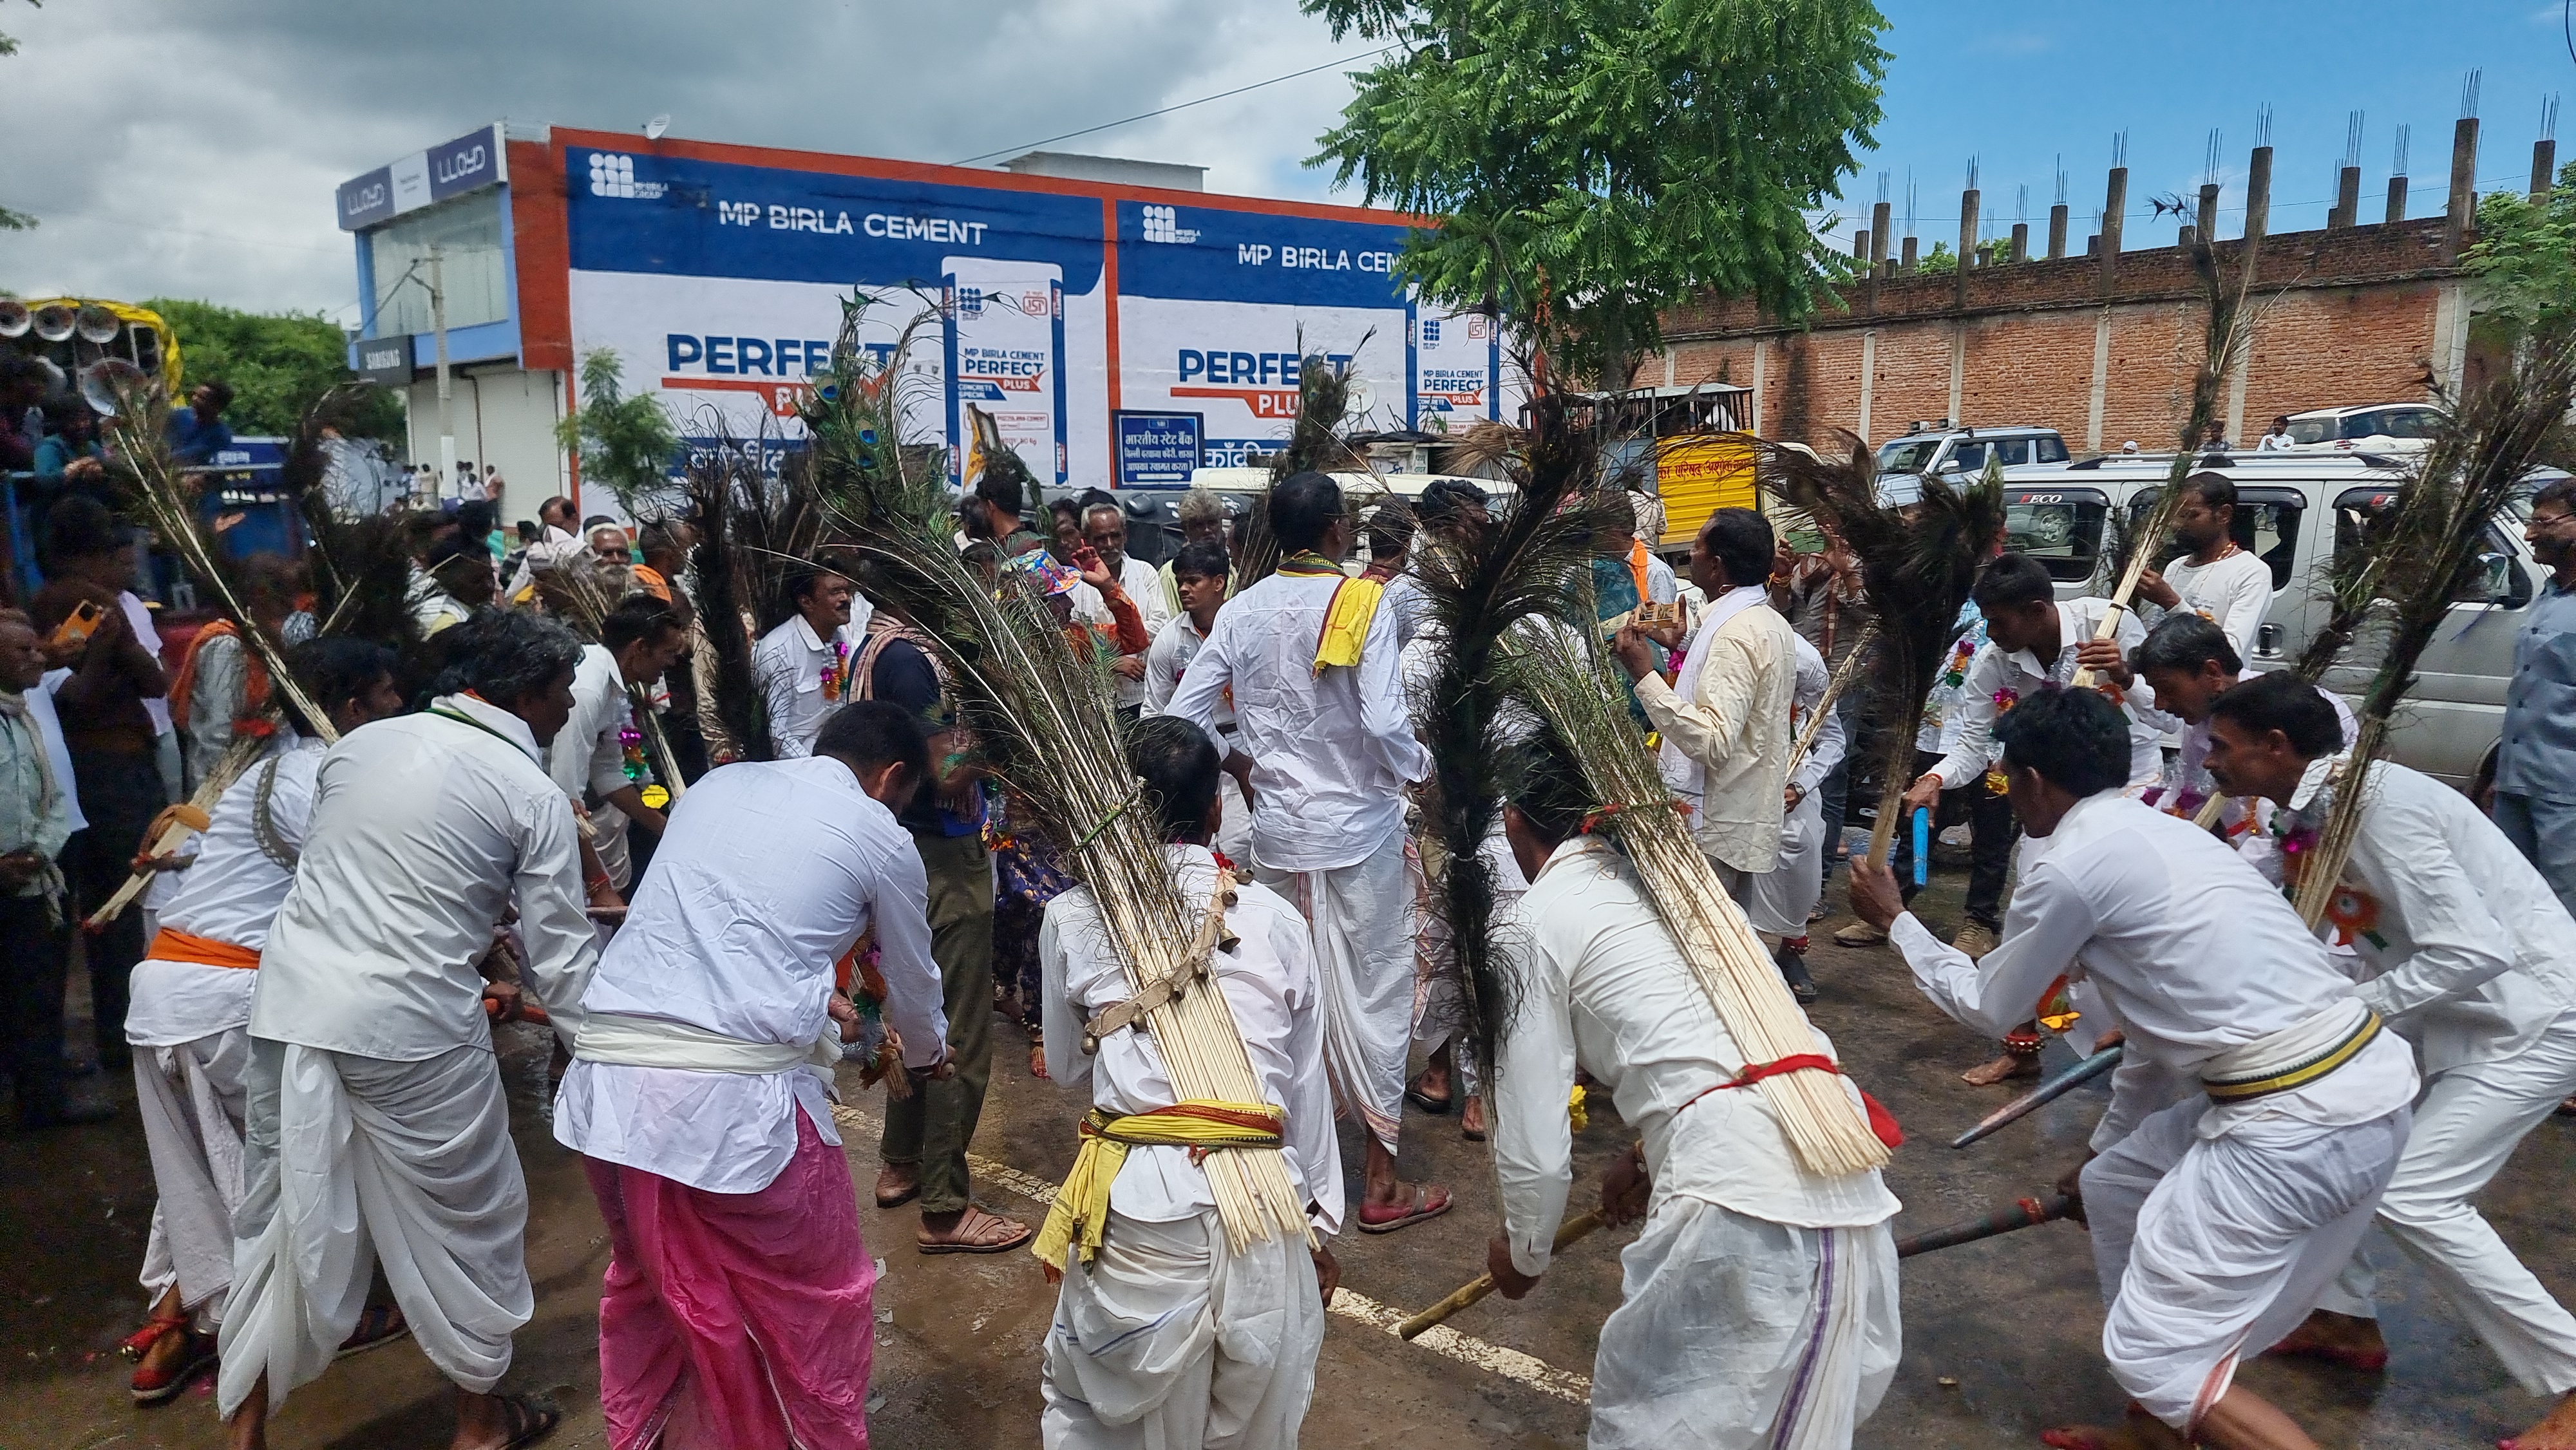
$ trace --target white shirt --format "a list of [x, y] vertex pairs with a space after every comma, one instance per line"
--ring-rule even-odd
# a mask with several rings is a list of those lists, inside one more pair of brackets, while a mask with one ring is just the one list
[[2293, 446], [2294, 439], [2285, 431], [2276, 433], [2268, 432], [2260, 437], [2255, 447], [2255, 451], [2260, 452], [2286, 450]]
[[61, 730], [53, 692], [74, 672], [67, 667], [45, 672], [38, 687], [23, 692], [30, 718], [35, 721], [42, 736], [57, 787], [64, 800], [72, 832], [77, 833], [87, 828], [87, 821], [81, 810], [68, 748]]
[[[2005, 691], [2018, 700], [2045, 687], [2070, 683], [2077, 672], [2076, 651], [2093, 637], [2110, 602], [2088, 597], [2056, 603], [2059, 620], [2059, 650], [2053, 659], [2043, 662], [2027, 649], [2008, 652], [1991, 640], [1980, 648], [1969, 665], [1958, 703], [1945, 721], [1949, 751], [1932, 770], [1947, 791], [1977, 781], [2001, 756], [1993, 738], [1993, 726], [2000, 711], [1995, 696]], [[2130, 725], [2131, 753], [2130, 783], [2133, 787], [2154, 785], [2164, 774], [2158, 727], [2140, 719], [2137, 709], [2124, 706]], [[2144, 631], [2133, 613], [2123, 610], [2113, 637], [2125, 654], [2143, 640]]]
[[[2576, 1003], [2576, 923], [2533, 866], [2465, 795], [2410, 768], [2375, 760], [2363, 788], [2370, 794], [2344, 877], [2375, 907], [2376, 924], [2356, 931], [2350, 944], [2363, 979], [2356, 994], [2418, 1047], [2426, 1073], [2511, 1058], [2537, 1043]], [[2313, 772], [2302, 805], [2323, 772]]]
[[[1597, 837], [1576, 837], [1557, 848], [1518, 905], [1518, 930], [1499, 935], [1520, 984], [1511, 1027], [1497, 1050], [1492, 1144], [1513, 1263], [1524, 1274], [1544, 1271], [1571, 1186], [1571, 1132], [1566, 1103], [1577, 1065], [1610, 1089], [1623, 1122], [1642, 1136], [1656, 1202], [1680, 1194], [1775, 1223], [1807, 1227], [1864, 1226], [1884, 1221], [1901, 1207], [1875, 1170], [1836, 1178], [1811, 1173], [1801, 1164], [1759, 1089], [1705, 1091], [1732, 1079], [1747, 1064], [1627, 862]], [[1832, 1044], [1818, 1031], [1814, 1050], [1832, 1057]]]
[[[1166, 621], [1155, 635], [1147, 656], [1145, 714], [1152, 715], [1166, 713], [1186, 670], [1203, 645], [1206, 637], [1185, 610]], [[1220, 697], [1212, 712], [1221, 743], [1235, 731], [1237, 721], [1230, 697]]]
[[[827, 1011], [836, 961], [873, 928], [888, 992], [884, 1010], [912, 1066], [927, 1067], [938, 1059], [947, 1031], [940, 974], [932, 957], [924, 869], [909, 834], [838, 759], [810, 757], [787, 761], [735, 763], [710, 772], [675, 805], [652, 870], [633, 897], [627, 922], [605, 948], [582, 1000], [584, 1013], [668, 1020], [745, 1042], [803, 1046], [832, 1031]], [[803, 1066], [768, 1074], [699, 1071], [575, 1059], [555, 1106], [556, 1139], [569, 1148], [714, 1193], [750, 1193], [768, 1187], [796, 1151], [798, 1107], [826, 1142], [839, 1143], [820, 1070]]]
[[[2030, 1017], [2057, 977], [2084, 983], [2127, 1042], [2109, 1108], [2090, 1140], [2098, 1150], [2121, 1140], [2148, 1115], [2198, 1090], [2198, 1069], [2223, 1053], [2304, 1022], [2353, 992], [2349, 981], [2271, 883], [2213, 835], [2109, 790], [2078, 802], [2023, 861], [1998, 946], [1977, 962], [1937, 938], [1909, 912], [1898, 917], [1890, 933], [1926, 995], [1962, 1024], [1996, 1038]], [[2214, 1137], [2260, 1113], [2279, 1112], [2320, 1124], [2365, 1122], [2408, 1102], [2416, 1089], [2410, 1055], [2368, 1052], [2309, 1086], [2210, 1110], [2200, 1135]]]
[[[274, 917], [292, 888], [295, 862], [308, 832], [318, 770], [328, 747], [281, 726], [272, 751], [224, 792], [210, 813], [209, 829], [200, 836], [194, 866], [178, 876], [174, 895], [157, 916], [161, 927], [259, 952], [264, 949]], [[136, 1046], [173, 1046], [249, 1024], [258, 977], [254, 970], [149, 958], [135, 966], [132, 1004], [126, 1019], [127, 1042]], [[271, 856], [256, 827], [263, 785], [268, 791], [267, 814], [276, 843], [287, 855], [284, 863]]]
[[2242, 661], [2250, 664], [2254, 657], [2254, 645], [2274, 591], [2272, 569], [2257, 555], [2241, 548], [2205, 566], [2192, 564], [2187, 556], [2175, 560], [2161, 572], [2165, 582], [2175, 590], [2180, 601], [2174, 612], [2195, 613], [2221, 627]]
[[604, 644], [585, 645], [573, 679], [574, 708], [567, 722], [543, 754], [548, 774], [571, 800], [584, 804], [593, 795], [601, 802], [588, 810], [594, 832], [592, 845], [615, 886], [622, 891], [628, 886], [631, 862], [626, 830], [628, 819], [606, 797], [630, 784], [624, 770], [622, 731], [632, 718], [631, 701], [614, 655]]
[[1383, 606], [1371, 618], [1358, 665], [1314, 668], [1315, 651], [1339, 576], [1275, 574], [1253, 585], [1224, 606], [1166, 710], [1215, 735], [1216, 712], [1230, 691], [1239, 729], [1234, 744], [1253, 760], [1253, 839], [1260, 864], [1285, 873], [1335, 869], [1363, 861], [1403, 826], [1403, 785], [1428, 777], [1431, 760], [1412, 732], [1403, 695], [1396, 624]]
[[[1171, 615], [1166, 606], [1157, 568], [1130, 555], [1123, 558], [1118, 582], [1137, 610], [1149, 640], [1157, 636]], [[1072, 594], [1072, 620], [1093, 629], [1114, 647], [1114, 620], [1101, 593], [1088, 584], [1077, 583]], [[1120, 707], [1141, 706], [1148, 702], [1149, 692], [1146, 681], [1120, 678], [1114, 680], [1116, 702]]]
[[[864, 624], [858, 599], [854, 594], [852, 623], [838, 627], [827, 643], [799, 613], [766, 633], [754, 648], [754, 666], [766, 696], [773, 743], [780, 759], [809, 756], [824, 716], [849, 694], [838, 682], [838, 676], [857, 655], [864, 641]], [[831, 690], [824, 688], [827, 673], [837, 681]]]
[[[1802, 637], [1793, 636], [1796, 652], [1791, 745], [1793, 751], [1798, 734], [1803, 733], [1832, 680], [1821, 653]], [[1807, 757], [1788, 780], [1799, 789], [1802, 798], [1815, 794], [1825, 778], [1842, 762], [1847, 748], [1846, 731], [1839, 710], [1828, 714]]]
[[1677, 688], [1653, 672], [1636, 682], [1636, 698], [1665, 739], [1664, 776], [1694, 808], [1693, 834], [1705, 852], [1733, 868], [1760, 875], [1775, 868], [1783, 818], [1795, 669], [1794, 631], [1768, 603], [1760, 586], [1746, 586], [1712, 602], [1684, 659]]
[[525, 985], [568, 1044], [578, 1029], [581, 993], [596, 959], [596, 937], [586, 913], [576, 827], [568, 801], [538, 764], [538, 746], [520, 717], [468, 696], [450, 694], [421, 713], [372, 722], [344, 736], [320, 762], [310, 829], [293, 885], [266, 940], [251, 1028], [254, 1037], [393, 1061], [419, 1061], [461, 1046], [491, 1047], [476, 964], [491, 947], [494, 926], [515, 898]]
[[[149, 607], [131, 590], [119, 590], [118, 602], [138, 643], [160, 664], [163, 658], [162, 644]], [[168, 699], [164, 696], [145, 697], [141, 702], [154, 723], [156, 736], [167, 735], [173, 730], [173, 721]]]
[[[1236, 946], [1212, 956], [1213, 971], [1251, 1063], [1263, 1102], [1285, 1110], [1282, 1153], [1292, 1186], [1315, 1206], [1311, 1224], [1327, 1236], [1339, 1230], [1344, 1201], [1330, 1090], [1323, 1067], [1324, 1019], [1306, 922], [1283, 898], [1256, 884], [1242, 884], [1224, 920]], [[1133, 1027], [1111, 1033], [1091, 1056], [1081, 1052], [1083, 1022], [1134, 995], [1116, 952], [1106, 943], [1089, 888], [1079, 885], [1047, 904], [1039, 933], [1039, 953], [1045, 974], [1044, 1041], [1049, 1076], [1071, 1089], [1090, 1081], [1094, 1106], [1121, 1116], [1172, 1105], [1179, 1100], [1151, 1034]], [[1192, 1216], [1215, 1206], [1205, 1173], [1180, 1146], [1144, 1145], [1131, 1148], [1110, 1193], [1113, 1211], [1144, 1222], [1168, 1222]], [[1204, 910], [1217, 878], [1214, 857], [1205, 847], [1176, 845], [1164, 848], [1173, 879], [1192, 911]]]

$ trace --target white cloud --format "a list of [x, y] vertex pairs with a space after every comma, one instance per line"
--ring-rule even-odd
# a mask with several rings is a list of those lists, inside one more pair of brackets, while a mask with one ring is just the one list
[[[938, 162], [1010, 147], [1303, 69], [1361, 50], [1279, 0], [954, 0], [934, 6], [787, 0], [756, 6], [712, 6], [680, 0], [538, 5], [482, 0], [401, 6], [270, 0], [213, 6], [181, 0], [95, 0], [10, 13], [23, 49], [1, 65], [11, 160], [0, 202], [43, 220], [34, 232], [0, 233], [0, 287], [122, 297], [195, 296], [253, 308], [301, 308], [354, 318], [353, 247], [333, 222], [336, 183], [493, 119], [625, 130], [667, 111], [673, 136]], [[1348, 83], [1336, 68], [1167, 116], [1059, 143], [1059, 149], [1206, 165], [1211, 190], [1320, 199], [1331, 178], [1298, 166], [1347, 99]]]

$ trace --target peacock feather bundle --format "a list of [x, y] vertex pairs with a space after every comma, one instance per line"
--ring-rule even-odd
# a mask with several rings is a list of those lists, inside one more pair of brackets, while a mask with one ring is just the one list
[[1956, 620], [2006, 518], [1997, 460], [1976, 482], [1958, 485], [1925, 475], [1919, 503], [1900, 509], [1880, 506], [1874, 454], [1865, 440], [1843, 432], [1845, 449], [1832, 459], [1793, 445], [1758, 443], [1758, 466], [1777, 492], [1834, 526], [1861, 562], [1863, 584], [1876, 625], [1874, 701], [1883, 732], [1882, 797], [1869, 851], [1873, 860], [1885, 863], [1912, 773], [1915, 727], [1956, 632]]

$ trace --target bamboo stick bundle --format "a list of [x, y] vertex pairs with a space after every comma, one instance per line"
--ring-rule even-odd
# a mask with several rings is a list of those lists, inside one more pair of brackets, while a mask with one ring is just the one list
[[[1641, 729], [1621, 705], [1624, 697], [1595, 649], [1551, 633], [1516, 631], [1506, 638], [1518, 661], [1521, 688], [1534, 710], [1556, 730], [1581, 760], [1602, 827], [1627, 855], [1697, 981], [1749, 1062], [1768, 1062], [1817, 1051], [1813, 1031], [1743, 913], [1728, 896], [1661, 775]], [[1816, 1071], [1793, 1071], [1764, 1078], [1753, 1086], [1771, 1105], [1791, 1146], [1811, 1172], [1842, 1176], [1886, 1165], [1890, 1156], [1837, 1075]]]
[[[2386, 646], [2360, 704], [2356, 740], [2328, 788], [2331, 804], [2312, 801], [2304, 815], [2324, 813], [2315, 844], [2295, 857], [2294, 903], [2311, 929], [2324, 919], [2337, 890], [2366, 806], [2368, 772], [2383, 749], [2394, 713], [2416, 681], [2415, 666], [2478, 563], [2493, 522], [2535, 466], [2566, 445], [2566, 418], [2576, 403], [2576, 340], [2557, 332], [2531, 340], [2509, 370], [2467, 392], [2417, 464], [2377, 537], [2363, 608], [2387, 612]], [[2403, 592], [2383, 595], [2381, 585], [2403, 580]], [[2320, 675], [2332, 659], [2328, 654], [2315, 661]]]
[[[803, 416], [815, 438], [818, 496], [850, 531], [885, 600], [937, 642], [951, 693], [988, 769], [1029, 803], [1091, 895], [1133, 993], [1166, 981], [1184, 987], [1144, 1016], [1178, 1097], [1239, 1102], [1260, 1101], [1259, 1081], [1223, 993], [1198, 975], [1208, 966], [1198, 944], [1205, 919], [1223, 902], [1185, 900], [1172, 878], [1152, 810], [1127, 766], [1106, 662], [1076, 650], [1021, 574], [1006, 573], [1001, 590], [989, 589], [965, 564], [949, 537], [951, 522], [939, 469], [903, 456], [904, 404], [894, 383], [904, 363], [901, 345], [882, 357], [856, 344], [858, 318], [872, 298], [847, 302], [841, 343]], [[1280, 1236], [1309, 1237], [1304, 1197], [1295, 1191], [1278, 1147], [1217, 1149], [1204, 1155], [1203, 1166], [1233, 1251]]]

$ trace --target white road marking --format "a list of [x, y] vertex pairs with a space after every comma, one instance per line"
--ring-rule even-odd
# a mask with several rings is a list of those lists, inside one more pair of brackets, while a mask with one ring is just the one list
[[[1409, 1343], [1575, 1404], [1588, 1406], [1591, 1381], [1585, 1376], [1556, 1368], [1531, 1355], [1464, 1335], [1443, 1325], [1430, 1329]], [[973, 1174], [1043, 1206], [1052, 1202], [1057, 1185], [970, 1151], [966, 1158]], [[1407, 1313], [1359, 1294], [1346, 1285], [1337, 1292], [1330, 1312], [1392, 1336]], [[831, 1114], [844, 1131], [864, 1136], [881, 1132], [881, 1125], [870, 1116], [837, 1104]]]

